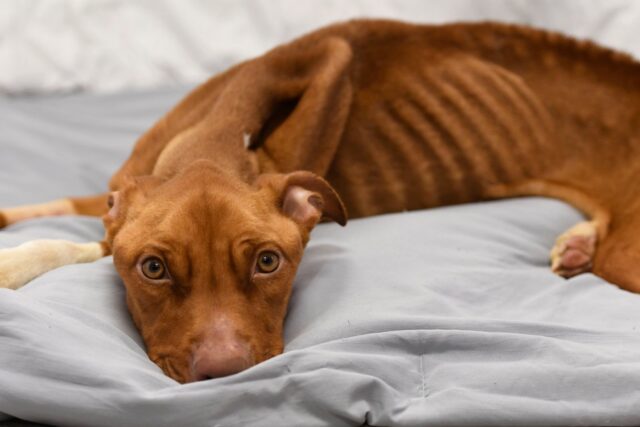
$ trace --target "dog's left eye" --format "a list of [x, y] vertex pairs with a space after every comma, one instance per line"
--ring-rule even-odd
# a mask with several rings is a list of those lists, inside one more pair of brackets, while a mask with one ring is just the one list
[[270, 273], [274, 271], [278, 268], [280, 262], [279, 257], [275, 252], [269, 251], [263, 251], [258, 255], [257, 262], [257, 267], [259, 272], [266, 273]]
[[158, 280], [164, 277], [166, 272], [166, 268], [163, 262], [157, 257], [149, 257], [142, 262], [141, 269], [143, 274], [149, 279], [154, 280]]

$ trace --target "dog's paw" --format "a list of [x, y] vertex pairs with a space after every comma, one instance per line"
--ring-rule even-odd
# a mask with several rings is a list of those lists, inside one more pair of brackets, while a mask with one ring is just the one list
[[586, 272], [591, 271], [593, 258], [595, 254], [597, 241], [597, 231], [594, 222], [590, 221], [585, 221], [577, 224], [562, 234], [558, 237], [550, 254], [552, 271], [561, 276], [567, 278]]
[[18, 289], [35, 278], [53, 269], [70, 264], [92, 262], [104, 256], [104, 250], [100, 242], [78, 243], [62, 240], [33, 240], [13, 248], [0, 249], [0, 288]]
[[19, 249], [11, 248], [6, 249], [0, 249], [0, 288], [18, 289], [32, 279], [26, 274], [24, 274], [24, 263], [29, 263], [29, 260], [21, 256], [23, 251]]

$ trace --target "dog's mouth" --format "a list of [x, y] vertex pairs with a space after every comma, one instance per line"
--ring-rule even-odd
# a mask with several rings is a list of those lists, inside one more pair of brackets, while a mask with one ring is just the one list
[[[194, 381], [193, 376], [189, 368], [189, 364], [184, 357], [168, 356], [155, 356], [157, 357], [150, 356], [150, 358], [156, 365], [160, 367], [165, 374], [171, 378], [181, 383], [186, 383]], [[180, 361], [184, 359], [184, 363]]]

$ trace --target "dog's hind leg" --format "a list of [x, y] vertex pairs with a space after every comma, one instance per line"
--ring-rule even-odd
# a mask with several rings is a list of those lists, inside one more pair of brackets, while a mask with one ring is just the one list
[[569, 203], [584, 213], [588, 219], [573, 226], [559, 236], [550, 252], [551, 270], [562, 277], [568, 278], [582, 273], [591, 271], [599, 243], [603, 241], [608, 233], [610, 221], [610, 212], [599, 203], [581, 191], [567, 185], [549, 181], [537, 180], [527, 182], [513, 187], [503, 186], [497, 187], [490, 193], [492, 197], [542, 196], [560, 199]]
[[29, 205], [25, 205], [11, 208], [0, 209], [0, 228], [25, 220], [41, 217], [49, 216], [70, 215], [78, 215], [101, 216], [105, 214], [109, 208], [109, 193], [105, 193], [99, 195], [86, 197], [68, 198], [60, 199], [45, 203]]

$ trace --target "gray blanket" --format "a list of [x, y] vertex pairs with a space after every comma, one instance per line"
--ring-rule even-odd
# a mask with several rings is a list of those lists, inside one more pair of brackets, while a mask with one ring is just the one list
[[[286, 353], [234, 376], [184, 385], [167, 378], [148, 358], [125, 307], [123, 288], [109, 258], [90, 264], [67, 266], [44, 275], [18, 291], [0, 290], [0, 419], [14, 417], [48, 424], [87, 426], [343, 426], [367, 424], [379, 426], [497, 425], [640, 425], [640, 296], [627, 293], [588, 273], [567, 281], [550, 274], [546, 257], [556, 235], [582, 218], [575, 210], [558, 201], [529, 198], [382, 216], [353, 221], [344, 229], [329, 223], [315, 229], [296, 281], [286, 324]], [[13, 205], [105, 191], [108, 177], [126, 157], [136, 137], [180, 97], [183, 90], [98, 97], [84, 96], [0, 100], [0, 206]], [[63, 238], [78, 241], [98, 240], [103, 236], [99, 219], [60, 217], [28, 221], [0, 231], [0, 247], [10, 247], [34, 238]]]

